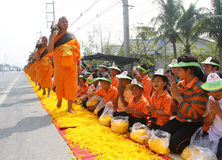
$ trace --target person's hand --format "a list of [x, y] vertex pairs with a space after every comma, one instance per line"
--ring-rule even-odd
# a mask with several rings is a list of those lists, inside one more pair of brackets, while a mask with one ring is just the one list
[[112, 103], [111, 101], [107, 103], [106, 106], [111, 109], [112, 107], [113, 109], [113, 101]]
[[157, 110], [152, 106], [146, 105], [146, 109], [150, 112], [153, 113]]
[[119, 84], [118, 88], [118, 92], [121, 93], [123, 93], [124, 89], [124, 86], [121, 84]]
[[81, 66], [80, 62], [78, 63], [77, 64], [77, 69], [78, 75], [81, 75]]
[[172, 84], [172, 82], [175, 82], [176, 84], [176, 78], [177, 78], [174, 74], [173, 76], [170, 72], [169, 76]]
[[126, 107], [125, 112], [128, 114], [132, 114], [136, 111], [134, 109], [130, 107]]
[[213, 100], [210, 100], [210, 109], [213, 114], [217, 114], [221, 112], [221, 111], [218, 101], [214, 102]]
[[58, 30], [54, 30], [53, 33], [53, 37], [55, 38], [58, 34], [59, 31]]
[[174, 82], [172, 83], [171, 84], [170, 91], [173, 98], [176, 99], [181, 96], [181, 91], [179, 87], [178, 88], [175, 82]]
[[135, 77], [137, 81], [141, 82], [142, 78], [142, 77], [138, 75], [138, 76]]

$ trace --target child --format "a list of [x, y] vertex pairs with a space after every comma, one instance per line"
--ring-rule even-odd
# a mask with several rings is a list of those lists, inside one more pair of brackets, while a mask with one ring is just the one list
[[[96, 73], [94, 73], [88, 77], [86, 81], [86, 82], [90, 85], [86, 94], [84, 95], [87, 95], [92, 93], [100, 89], [101, 87], [101, 83], [100, 85], [98, 74]], [[82, 105], [85, 109], [86, 108], [90, 111], [93, 109], [91, 108], [96, 106], [92, 106], [87, 108], [86, 104], [87, 106], [88, 102], [92, 100], [92, 99], [93, 98], [93, 100], [97, 100], [95, 97], [89, 97], [91, 98], [87, 98], [82, 101]]]
[[144, 88], [142, 83], [137, 81], [136, 79], [133, 79], [131, 83], [132, 84], [127, 84], [126, 87], [128, 89], [131, 91], [134, 97], [129, 101], [128, 105], [125, 110], [129, 117], [129, 127], [131, 127], [137, 122], [141, 122], [139, 123], [145, 124], [146, 118], [148, 114], [148, 111], [145, 106], [148, 105], [148, 101], [147, 100], [143, 95], [143, 90]]
[[110, 70], [111, 82], [112, 80], [111, 85], [117, 88], [119, 84], [119, 81], [117, 77], [115, 76], [121, 73], [122, 71], [120, 67], [114, 65], [116, 64], [114, 62], [112, 67], [108, 67], [112, 70]]
[[152, 84], [150, 79], [148, 75], [149, 70], [149, 66], [146, 64], [142, 64], [141, 66], [137, 66], [138, 70], [139, 68], [139, 73], [135, 72], [132, 72], [132, 74], [137, 74], [136, 78], [137, 80], [138, 81], [143, 83], [144, 88], [144, 92], [143, 96], [149, 101], [152, 91]]
[[190, 139], [197, 129], [203, 125], [202, 120], [202, 116], [204, 112], [206, 107], [206, 103], [208, 99], [208, 95], [201, 87], [203, 76], [204, 75], [200, 68], [199, 64], [196, 58], [189, 54], [184, 55], [179, 57], [178, 62], [174, 67], [178, 67], [179, 78], [184, 80], [178, 83], [172, 82], [170, 90], [172, 98], [173, 96], [172, 106], [178, 109], [177, 112], [176, 118], [169, 121], [164, 125], [159, 128], [159, 129], [167, 132], [171, 134], [171, 137], [169, 147], [172, 152], [177, 153], [181, 153], [186, 146], [190, 144]]
[[115, 111], [113, 115], [114, 117], [117, 116], [127, 116], [129, 115], [125, 112], [124, 112], [126, 108], [127, 107], [129, 102], [133, 97], [132, 92], [126, 88], [126, 85], [131, 83], [132, 79], [132, 76], [127, 72], [129, 71], [125, 71], [123, 72], [119, 75], [115, 76], [118, 77], [120, 79], [120, 83], [118, 87], [118, 94], [116, 99], [116, 103], [118, 107], [116, 111], [116, 113]]
[[105, 64], [100, 65], [100, 72], [102, 75], [103, 76], [107, 75], [107, 73], [109, 77], [110, 76], [108, 72], [109, 66], [107, 63], [103, 63]]
[[85, 74], [87, 72], [86, 65], [85, 63], [81, 63], [81, 70], [82, 74]]
[[206, 110], [203, 116], [204, 118], [203, 122], [204, 122], [205, 125], [210, 126], [210, 128], [207, 133], [209, 136], [210, 140], [218, 139], [219, 141], [218, 147], [217, 150], [217, 157], [218, 159], [222, 159], [222, 78], [222, 72], [215, 72], [217, 73], [212, 73], [208, 74], [207, 79], [207, 81], [201, 86], [204, 90], [209, 92], [210, 93], [210, 97], [209, 97]]
[[82, 96], [86, 94], [88, 90], [89, 86], [88, 88], [88, 85], [86, 81], [87, 77], [86, 75], [81, 75], [79, 76], [80, 80], [80, 96]]
[[214, 72], [219, 70], [219, 61], [216, 59], [211, 58], [213, 57], [209, 57], [203, 62], [200, 63], [204, 64], [204, 70], [206, 74], [209, 74], [210, 72]]
[[178, 75], [178, 67], [174, 67], [175, 64], [177, 64], [177, 59], [173, 59], [171, 63], [172, 64], [167, 65], [170, 67], [171, 72], [169, 76], [170, 76], [170, 80], [169, 84], [171, 84], [171, 82], [176, 82], [177, 83], [181, 81], [181, 80]]
[[169, 81], [167, 77], [164, 73], [163, 69], [158, 69], [153, 78], [152, 79], [152, 84], [155, 91], [150, 99], [149, 105], [147, 106], [146, 107], [149, 112], [151, 112], [152, 115], [151, 116], [155, 121], [155, 123], [151, 126], [148, 128], [153, 129], [157, 129], [161, 126], [167, 123], [170, 119], [172, 112], [173, 108], [171, 107], [172, 99], [170, 95], [168, 93], [166, 89]]
[[[116, 98], [118, 94], [118, 92], [117, 88], [112, 86], [111, 84], [111, 80], [109, 76], [107, 75], [103, 76], [105, 77], [101, 77], [99, 78], [101, 85], [101, 89], [98, 90], [90, 94], [86, 95], [80, 98], [82, 99], [79, 100], [82, 100], [89, 97], [96, 95], [103, 96], [103, 99], [104, 97], [106, 103], [110, 102], [111, 101], [115, 105]], [[103, 109], [102, 109], [98, 112], [98, 116], [102, 116], [101, 115], [103, 111], [105, 106], [104, 105]]]

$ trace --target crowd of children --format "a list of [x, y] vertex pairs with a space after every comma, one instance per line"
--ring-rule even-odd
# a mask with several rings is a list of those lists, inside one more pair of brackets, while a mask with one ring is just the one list
[[[218, 146], [217, 157], [222, 159], [222, 131], [221, 127], [222, 117], [222, 73], [218, 71], [219, 69], [219, 61], [210, 57], [203, 62], [204, 68], [202, 69], [196, 58], [188, 54], [186, 54], [174, 60], [169, 65], [171, 73], [170, 72], [169, 77], [165, 74], [163, 69], [159, 69], [154, 73], [153, 77], [149, 77], [149, 68], [147, 64], [142, 64], [138, 66], [134, 67], [132, 71], [125, 71], [114, 63], [111, 67], [106, 63], [100, 65], [100, 70], [89, 71], [93, 74], [87, 74], [86, 65], [82, 62], [82, 73], [79, 77], [79, 95], [78, 99], [82, 101], [82, 106], [86, 108], [91, 112], [97, 113], [98, 117], [103, 113], [105, 106], [108, 102], [112, 102], [114, 111], [113, 113], [113, 117], [122, 116], [129, 116], [129, 128], [131, 127], [137, 122], [147, 125], [151, 129], [158, 129], [170, 133], [171, 135], [169, 147], [172, 152], [177, 153], [181, 153], [185, 147], [189, 145], [190, 139], [197, 129], [204, 126], [208, 128], [204, 132], [212, 138], [216, 138], [220, 141]], [[175, 116], [172, 116], [173, 110], [175, 110]]]

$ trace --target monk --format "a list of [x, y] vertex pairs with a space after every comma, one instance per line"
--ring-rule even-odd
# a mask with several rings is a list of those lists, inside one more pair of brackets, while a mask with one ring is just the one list
[[48, 41], [47, 37], [43, 36], [41, 41], [42, 45], [41, 46], [38, 50], [37, 52], [37, 56], [39, 63], [39, 73], [40, 85], [43, 89], [43, 95], [46, 95], [46, 88], [48, 89], [48, 93], [47, 97], [50, 97], [50, 90], [52, 87], [53, 86], [52, 81], [52, 66], [51, 64], [53, 52], [48, 53], [47, 46]]
[[77, 98], [78, 84], [78, 74], [80, 74], [81, 70], [81, 66], [80, 61], [81, 57], [80, 50], [80, 45], [79, 43], [73, 34], [69, 32], [67, 32], [68, 26], [68, 22], [67, 18], [63, 16], [59, 19], [58, 23], [59, 31], [58, 30], [54, 30], [50, 36], [49, 41], [48, 48], [47, 46], [48, 52], [52, 52], [54, 50], [53, 60], [54, 62], [54, 83], [56, 87], [56, 92], [58, 101], [57, 106], [58, 108], [61, 107], [62, 102], [62, 98], [64, 98], [69, 101], [68, 102], [68, 109], [67, 111], [73, 114], [75, 114], [75, 112], [71, 109], [73, 100]]

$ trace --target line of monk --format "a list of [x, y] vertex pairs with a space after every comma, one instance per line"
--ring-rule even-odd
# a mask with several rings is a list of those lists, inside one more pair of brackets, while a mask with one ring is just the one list
[[[78, 41], [75, 37], [73, 33], [67, 32], [68, 26], [68, 22], [67, 18], [63, 16], [58, 21], [58, 23], [53, 23], [51, 30], [51, 34], [49, 38], [49, 43], [46, 36], [41, 37], [37, 43], [35, 51], [30, 55], [28, 64], [25, 67], [25, 71], [37, 85], [38, 84], [43, 90], [43, 95], [46, 95], [46, 88], [48, 92], [48, 97], [50, 97], [50, 90], [53, 86], [52, 77], [52, 73], [54, 77], [54, 85], [56, 88], [56, 93], [58, 101], [57, 106], [59, 109], [62, 104], [62, 98], [68, 99], [68, 107], [67, 111], [74, 114], [75, 112], [71, 109], [73, 100], [77, 98], [78, 86], [78, 76], [81, 72], [81, 66], [80, 61], [81, 57], [80, 50], [80, 45]], [[55, 68], [53, 70], [52, 64]]]

